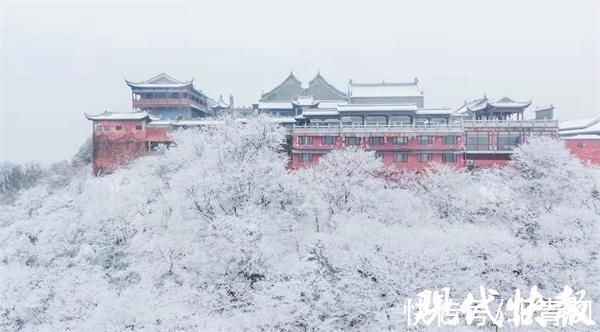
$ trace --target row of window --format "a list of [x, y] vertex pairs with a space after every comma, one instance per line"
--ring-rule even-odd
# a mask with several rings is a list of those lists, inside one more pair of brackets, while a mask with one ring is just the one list
[[[110, 126], [105, 126], [97, 125], [96, 128], [97, 131], [110, 131], [112, 127]], [[116, 125], [114, 128], [119, 131], [123, 129], [124, 128], [120, 125]], [[141, 130], [144, 128], [140, 125], [136, 125], [135, 128], [137, 130]]]
[[[490, 150], [490, 146], [492, 143], [490, 139], [490, 134], [487, 132], [466, 132], [466, 145], [467, 150], [485, 151]], [[521, 143], [521, 133], [517, 132], [497, 132], [497, 150], [511, 150], [515, 147]]]
[[[421, 145], [428, 145], [433, 144], [434, 136], [425, 135], [423, 136], [417, 136], [417, 143]], [[298, 136], [298, 145], [313, 145], [313, 136]], [[407, 145], [409, 141], [409, 137], [405, 136], [395, 136], [393, 139], [393, 145]], [[385, 141], [385, 137], [373, 137], [375, 136], [367, 138], [370, 145], [383, 145]], [[448, 135], [443, 137], [443, 144], [450, 145], [457, 144], [458, 136]], [[322, 136], [322, 145], [334, 145], [336, 140], [336, 136]], [[360, 145], [360, 137], [345, 137], [345, 145]]]
[[[164, 99], [168, 98], [173, 99], [180, 99], [180, 95], [183, 99], [188, 98], [202, 105], [205, 105], [205, 102], [203, 98], [199, 97], [194, 94], [189, 94], [186, 92], [181, 93], [177, 92], [172, 93], [162, 92], [157, 92], [155, 93], [142, 93], [141, 96], [142, 99]], [[137, 97], [136, 95], [136, 99], [137, 101]]]
[[[341, 117], [340, 121], [345, 124], [360, 124], [375, 125], [398, 124], [409, 124], [413, 123], [413, 118], [407, 115], [393, 116], [376, 115], [362, 116], [356, 115], [354, 116], [345, 116]], [[415, 123], [419, 125], [432, 124], [448, 124], [448, 119], [441, 117], [436, 117], [432, 118], [416, 118]]]
[[[404, 163], [408, 162], [408, 153], [394, 153], [393, 157], [394, 163]], [[453, 163], [457, 162], [457, 155], [452, 153], [442, 153], [442, 162], [447, 163]], [[431, 162], [433, 159], [433, 155], [430, 153], [418, 153], [417, 158], [418, 162]], [[299, 156], [300, 162], [312, 162], [313, 158], [313, 155], [309, 153], [301, 153]], [[376, 158], [383, 158], [383, 152], [376, 152]]]

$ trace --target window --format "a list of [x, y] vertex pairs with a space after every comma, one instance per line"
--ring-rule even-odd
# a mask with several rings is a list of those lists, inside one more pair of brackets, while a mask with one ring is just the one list
[[300, 161], [303, 162], [311, 162], [312, 160], [312, 154], [306, 153], [301, 153], [300, 156]]
[[520, 133], [516, 132], [499, 132], [498, 135], [498, 150], [511, 150], [515, 147], [520, 143]]
[[418, 144], [424, 145], [433, 144], [433, 136], [417, 136]]
[[408, 154], [406, 153], [395, 153], [394, 156], [394, 162], [399, 163], [403, 163], [408, 162]]
[[466, 150], [475, 151], [486, 151], [490, 150], [489, 141], [489, 132], [466, 132]]
[[180, 98], [179, 97], [179, 93], [172, 93], [171, 96], [171, 98], [176, 99]]
[[457, 136], [447, 135], [449, 136], [443, 136], [443, 143], [447, 145], [452, 145], [457, 144]]
[[443, 154], [442, 155], [442, 161], [445, 163], [455, 163], [457, 160], [457, 158], [455, 154], [451, 153], [445, 153]]
[[418, 161], [421, 162], [428, 162], [432, 161], [432, 155], [428, 153], [424, 153], [422, 154], [418, 154]]
[[136, 130], [142, 130], [142, 126], [140, 125], [136, 125], [135, 129], [136, 127]]
[[363, 120], [362, 116], [345, 116], [341, 118], [341, 122], [345, 124], [363, 124]]
[[393, 144], [396, 145], [407, 145], [408, 143], [408, 137], [406, 136], [398, 136], [393, 138]]
[[555, 136], [554, 132], [550, 131], [535, 131], [531, 133], [531, 136], [543, 136], [547, 137], [554, 138]]
[[298, 144], [303, 145], [311, 145], [313, 140], [312, 136], [299, 136], [298, 139]]
[[584, 144], [580, 142], [581, 143], [577, 143], [577, 147], [580, 148], [584, 148]]
[[383, 145], [384, 143], [384, 137], [369, 137], [369, 144], [372, 145]]
[[411, 118], [410, 116], [400, 115], [396, 115], [394, 116], [390, 116], [390, 124], [411, 124]]
[[380, 159], [382, 160], [384, 159], [384, 155], [383, 152], [378, 151], [376, 152], [375, 153], [375, 157], [376, 159]]
[[359, 145], [360, 143], [360, 138], [358, 137], [346, 137], [345, 140], [345, 144], [348, 145]]
[[366, 119], [366, 124], [373, 125], [386, 125], [387, 123], [387, 121], [386, 116], [377, 116], [373, 115], [371, 116], [367, 116]]
[[102, 126], [100, 125], [98, 125], [95, 127], [97, 131], [102, 131]]
[[428, 122], [431, 124], [433, 124], [444, 125], [448, 123], [448, 120], [445, 118], [430, 118], [432, 119]]
[[335, 143], [335, 136], [323, 136], [322, 139], [322, 144], [327, 145], [334, 145]]
[[116, 130], [122, 130], [122, 126], [118, 125], [114, 128], [116, 128]]

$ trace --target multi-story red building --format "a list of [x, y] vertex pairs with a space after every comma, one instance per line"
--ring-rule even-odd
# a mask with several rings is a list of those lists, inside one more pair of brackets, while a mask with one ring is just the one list
[[126, 84], [131, 87], [132, 97], [132, 105], [134, 111], [146, 111], [150, 115], [162, 119], [183, 119], [200, 118], [215, 115], [212, 108], [216, 103], [209, 98], [201, 91], [195, 88], [193, 84], [193, 80], [187, 81], [179, 81], [164, 73], [162, 73], [146, 81], [136, 83], [126, 80]]
[[374, 83], [357, 83], [349, 80], [347, 93], [342, 92], [331, 85], [319, 74], [303, 89], [301, 82], [292, 73], [280, 84], [263, 96], [257, 108], [266, 113], [293, 116], [297, 123], [293, 128], [291, 156], [293, 169], [311, 166], [330, 150], [351, 146], [357, 146], [374, 151], [387, 165], [416, 170], [430, 167], [432, 163], [445, 163], [457, 166], [488, 167], [507, 163], [514, 147], [523, 142], [531, 135], [558, 137], [558, 122], [551, 120], [524, 120], [523, 112], [532, 102], [518, 102], [506, 97], [491, 100], [486, 96], [464, 104], [456, 110], [448, 108], [430, 108], [425, 106], [424, 96], [416, 78], [413, 82], [392, 83], [388, 82]]
[[[274, 120], [287, 128], [288, 140], [286, 147], [291, 157], [290, 167], [295, 168], [309, 167], [330, 150], [352, 146], [372, 150], [387, 165], [405, 169], [419, 170], [430, 167], [432, 163], [445, 163], [459, 167], [488, 167], [507, 163], [514, 147], [537, 135], [557, 138], [559, 134], [558, 123], [553, 119], [553, 107], [536, 108], [536, 120], [524, 120], [523, 113], [532, 102], [519, 102], [507, 97], [492, 99], [485, 96], [465, 103], [457, 109], [426, 107], [424, 97], [417, 80], [399, 83], [382, 82], [372, 83], [357, 83], [350, 80], [346, 92], [339, 90], [318, 74], [305, 86], [291, 73], [283, 82], [261, 96], [260, 101], [251, 109], [233, 109], [243, 117], [255, 112], [270, 114]], [[170, 134], [174, 128], [214, 125], [215, 119], [205, 119], [221, 111], [232, 109], [233, 97], [227, 105], [221, 97], [217, 103], [193, 87], [192, 81], [183, 82], [162, 74], [152, 79], [139, 83], [126, 82], [132, 89], [133, 112], [86, 115], [94, 124], [93, 141], [93, 167], [95, 173], [110, 172], [134, 158], [149, 153], [161, 145], [168, 145], [172, 140]], [[561, 134], [571, 149], [584, 159], [600, 163], [598, 159], [599, 140], [588, 138], [600, 120], [585, 127], [567, 127]], [[582, 137], [577, 130], [593, 130]]]
[[154, 150], [161, 145], [168, 145], [172, 141], [170, 134], [174, 127], [185, 125], [185, 121], [192, 121], [213, 116], [220, 111], [228, 109], [229, 105], [224, 102], [221, 97], [217, 103], [194, 87], [193, 80], [182, 82], [164, 73], [145, 81], [137, 83], [126, 80], [126, 84], [131, 88], [133, 112], [121, 113], [112, 113], [106, 112], [96, 115], [85, 115], [93, 124], [93, 133], [92, 137], [93, 147], [92, 156], [94, 173], [111, 172], [120, 166], [140, 156], [145, 155]]

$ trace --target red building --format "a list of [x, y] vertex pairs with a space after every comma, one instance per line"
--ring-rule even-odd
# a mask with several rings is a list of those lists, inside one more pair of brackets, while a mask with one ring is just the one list
[[[523, 112], [532, 102], [519, 102], [507, 97], [492, 100], [485, 96], [464, 104], [456, 110], [445, 108], [430, 108], [425, 106], [424, 96], [418, 85], [418, 81], [393, 83], [388, 82], [360, 83], [349, 81], [347, 94], [342, 93], [330, 84], [319, 74], [308, 83], [308, 88], [303, 88], [300, 81], [292, 73], [280, 84], [264, 95], [259, 104], [259, 110], [270, 113], [285, 114], [294, 117], [298, 124], [292, 128], [292, 168], [309, 167], [318, 161], [320, 157], [332, 149], [356, 146], [375, 151], [385, 164], [407, 169], [421, 169], [429, 167], [434, 163], [445, 163], [457, 166], [486, 167], [505, 164], [509, 161], [513, 148], [532, 135], [540, 135], [558, 138], [558, 122], [551, 120], [523, 120]], [[314, 82], [320, 82], [317, 89]], [[322, 96], [327, 96], [327, 100], [322, 100]]]
[[564, 140], [567, 147], [571, 152], [583, 161], [592, 163], [600, 166], [600, 116], [597, 117], [563, 122], [560, 125], [560, 137]]
[[146, 112], [141, 112], [121, 114], [116, 114], [107, 112], [97, 115], [85, 115], [89, 120], [93, 121], [93, 127], [92, 142], [93, 146], [92, 153], [92, 161], [94, 174], [98, 174], [102, 172], [112, 172], [117, 168], [133, 159], [146, 154], [149, 150], [146, 139], [147, 124], [150, 118]]
[[[423, 94], [416, 79], [410, 82], [355, 83], [349, 80], [347, 92], [342, 92], [318, 74], [305, 85], [291, 73], [283, 82], [263, 95], [254, 108], [234, 110], [242, 118], [254, 112], [265, 113], [287, 128], [289, 143], [285, 146], [291, 157], [290, 168], [300, 168], [312, 166], [325, 154], [333, 149], [355, 146], [374, 151], [386, 165], [406, 169], [420, 170], [429, 167], [434, 163], [444, 163], [458, 167], [487, 167], [507, 164], [514, 148], [532, 136], [559, 137], [558, 123], [553, 119], [553, 106], [536, 109], [536, 120], [524, 120], [523, 113], [532, 102], [519, 102], [507, 97], [492, 99], [485, 96], [465, 103], [457, 109], [426, 107]], [[139, 83], [126, 82], [132, 88], [133, 112], [86, 115], [93, 123], [93, 168], [95, 173], [110, 172], [133, 159], [149, 153], [161, 145], [168, 145], [172, 140], [170, 134], [174, 128], [211, 125], [216, 121], [206, 118], [220, 111], [232, 109], [233, 99], [227, 105], [222, 98], [215, 102], [193, 87], [192, 81], [183, 82], [162, 74], [152, 79]], [[574, 154], [586, 161], [600, 164], [600, 118], [561, 124], [560, 135]]]
[[132, 104], [133, 112], [123, 113], [111, 113], [107, 112], [96, 115], [85, 115], [89, 120], [93, 121], [93, 170], [95, 174], [112, 171], [136, 158], [147, 154], [161, 145], [168, 145], [171, 141], [170, 133], [173, 127], [184, 125], [186, 121], [191, 121], [201, 118], [212, 117], [218, 112], [230, 108], [221, 98], [217, 103], [194, 87], [193, 80], [187, 81], [179, 81], [164, 73], [145, 81], [137, 83], [126, 80], [126, 84], [132, 89]]
[[187, 119], [205, 117], [215, 115], [212, 107], [217, 104], [193, 86], [193, 80], [187, 81], [179, 81], [164, 73], [162, 73], [144, 82], [137, 82], [125, 81], [132, 91], [132, 104], [134, 111], [146, 111], [150, 115], [162, 119]]

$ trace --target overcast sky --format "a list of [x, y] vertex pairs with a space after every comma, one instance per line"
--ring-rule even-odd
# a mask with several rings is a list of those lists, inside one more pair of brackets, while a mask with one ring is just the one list
[[520, 100], [533, 100], [533, 105], [555, 104], [560, 120], [593, 116], [600, 114], [600, 1], [554, 1], [468, 1], [426, 2], [286, 1], [157, 2], [68, 2], [44, 3], [0, 1], [1, 18], [0, 117], [0, 161], [56, 161], [71, 157], [91, 131], [91, 124], [82, 114], [131, 110], [131, 95], [123, 79], [142, 81], [164, 71], [181, 80], [194, 78], [197, 87], [212, 97], [233, 94], [237, 105], [257, 102], [261, 93], [280, 83], [292, 70], [303, 82], [311, 79], [317, 71], [343, 91], [347, 90], [347, 81], [410, 81], [417, 76], [424, 91], [426, 107], [457, 106], [486, 92], [489, 97], [507, 95]]

